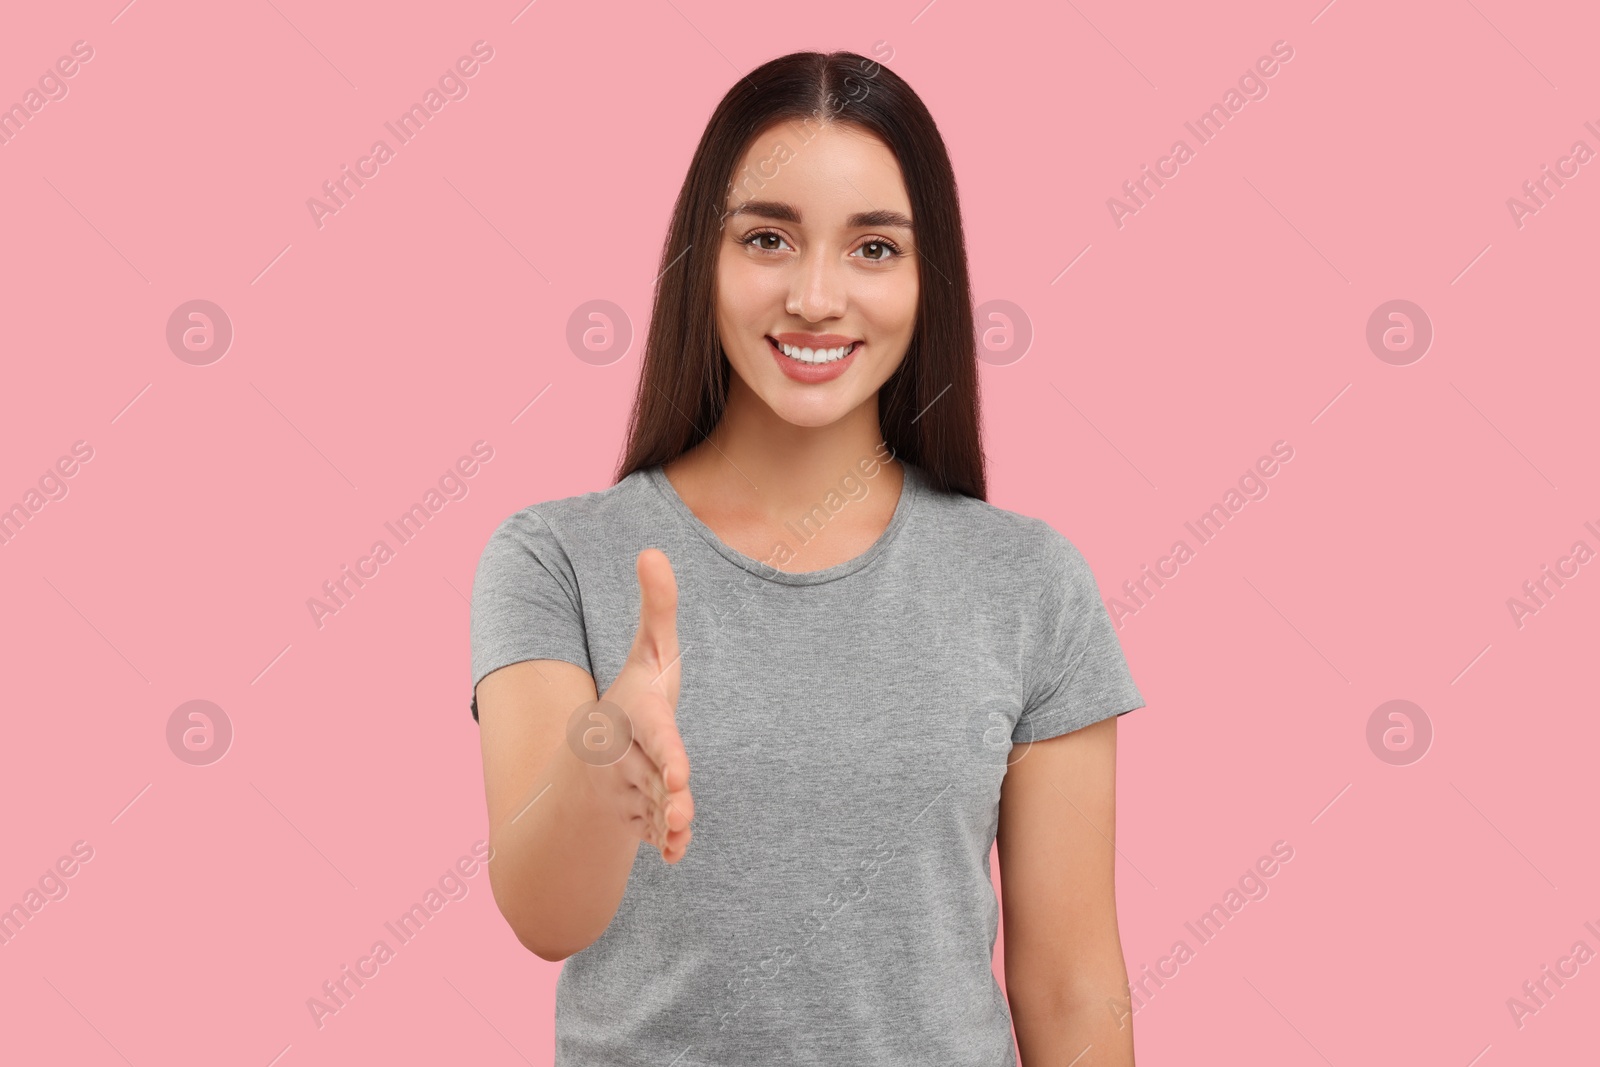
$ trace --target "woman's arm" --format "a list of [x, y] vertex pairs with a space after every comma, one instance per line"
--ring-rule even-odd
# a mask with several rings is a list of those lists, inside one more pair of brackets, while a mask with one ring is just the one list
[[1070, 1063], [1077, 1067], [1134, 1067], [1134, 1053], [1129, 988], [1117, 924], [1114, 883], [1116, 716], [1069, 733], [1016, 747], [1002, 785], [998, 837], [1004, 929], [1004, 971], [1022, 1067]]
[[620, 902], [640, 841], [591, 788], [592, 778], [611, 769], [588, 766], [565, 743], [570, 711], [597, 696], [594, 679], [578, 665], [555, 660], [517, 662], [489, 673], [477, 687], [492, 857], [489, 867], [491, 890], [500, 910], [524, 947], [552, 963], [586, 947], [607, 928]]
[[[601, 700], [626, 718], [627, 736], [596, 707], [594, 726], [570, 742], [567, 730], [575, 712], [597, 700], [597, 682], [583, 666], [554, 659], [518, 661], [488, 672], [476, 686], [490, 828], [490, 882], [497, 905], [523, 945], [552, 963], [583, 950], [604, 932], [616, 914], [642, 839], [661, 850], [664, 862], [678, 863], [692, 836], [693, 798], [689, 791], [690, 764], [675, 722], [681, 668], [676, 629], [677, 584], [668, 559], [659, 549], [647, 548], [635, 560], [640, 593], [640, 623], [624, 663]], [[578, 743], [601, 761], [579, 758]]]

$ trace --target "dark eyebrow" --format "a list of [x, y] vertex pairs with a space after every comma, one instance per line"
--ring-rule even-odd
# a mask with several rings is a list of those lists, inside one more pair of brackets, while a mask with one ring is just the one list
[[[773, 201], [749, 200], [728, 213], [728, 217], [747, 215], [792, 223], [798, 225], [802, 223], [800, 213], [789, 204]], [[909, 216], [886, 208], [852, 214], [846, 221], [846, 229], [889, 227], [915, 229]]]

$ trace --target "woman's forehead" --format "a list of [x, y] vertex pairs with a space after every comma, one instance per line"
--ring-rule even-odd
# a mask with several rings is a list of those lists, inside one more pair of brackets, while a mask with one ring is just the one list
[[[731, 181], [725, 209], [730, 218], [737, 214], [798, 225], [908, 225], [912, 213], [899, 164], [887, 145], [868, 132], [835, 124], [803, 130], [779, 124], [753, 139]], [[861, 218], [873, 210], [897, 217]], [[796, 133], [809, 134], [803, 141]]]

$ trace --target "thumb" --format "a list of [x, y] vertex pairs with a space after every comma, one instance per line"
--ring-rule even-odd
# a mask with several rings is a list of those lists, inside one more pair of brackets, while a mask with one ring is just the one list
[[641, 552], [636, 561], [636, 570], [640, 591], [640, 619], [634, 647], [650, 661], [658, 672], [664, 673], [676, 668], [679, 652], [676, 624], [677, 588], [674, 572], [666, 555], [658, 549], [648, 548]]

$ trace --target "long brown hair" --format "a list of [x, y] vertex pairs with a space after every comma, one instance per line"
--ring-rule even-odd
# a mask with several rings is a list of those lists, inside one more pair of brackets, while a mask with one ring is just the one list
[[955, 178], [946, 147], [926, 106], [904, 81], [887, 68], [854, 52], [795, 52], [767, 62], [734, 84], [709, 118], [675, 205], [661, 258], [653, 308], [617, 482], [635, 471], [673, 460], [703, 440], [723, 415], [732, 371], [719, 342], [714, 306], [715, 280], [727, 198], [733, 187], [733, 172], [754, 137], [778, 123], [846, 123], [877, 134], [897, 158], [910, 201], [919, 273], [917, 320], [905, 359], [879, 390], [880, 430], [895, 456], [922, 469], [936, 487], [986, 500], [986, 480], [980, 433], [975, 337], [966, 253]]

